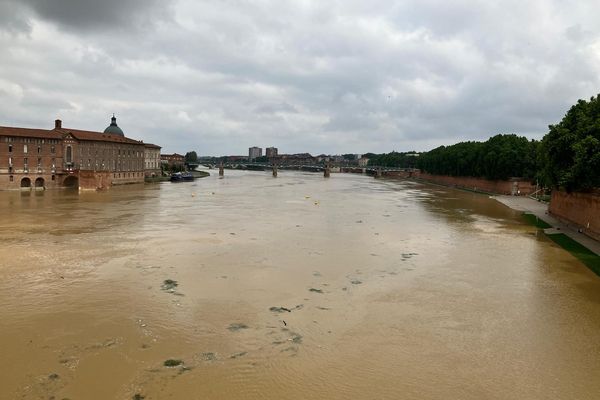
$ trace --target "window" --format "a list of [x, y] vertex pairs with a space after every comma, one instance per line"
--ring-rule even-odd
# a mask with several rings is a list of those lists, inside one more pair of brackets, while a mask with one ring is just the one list
[[38, 168], [40, 168], [42, 163], [42, 158], [38, 158], [38, 160], [37, 164]]
[[12, 162], [12, 157], [9, 157], [8, 160], [9, 167], [12, 167], [13, 161]]
[[37, 146], [37, 153], [40, 154], [41, 152], [41, 146]]
[[51, 147], [51, 153], [55, 153], [55, 147], [53, 144]]
[[55, 175], [52, 175], [51, 179], [54, 181], [55, 179]]
[[66, 162], [68, 163], [72, 163], [72, 147], [69, 145], [66, 150]]
[[10, 175], [10, 182], [13, 182], [14, 180], [13, 175]]
[[8, 152], [11, 153], [12, 153], [12, 145], [9, 145], [8, 148]]
[[28, 145], [26, 144], [24, 144], [23, 151], [24, 153], [28, 153]]

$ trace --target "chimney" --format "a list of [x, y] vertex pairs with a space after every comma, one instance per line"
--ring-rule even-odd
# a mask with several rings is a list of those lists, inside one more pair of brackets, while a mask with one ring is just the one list
[[62, 121], [60, 119], [56, 119], [55, 122], [55, 129], [61, 129], [62, 127]]

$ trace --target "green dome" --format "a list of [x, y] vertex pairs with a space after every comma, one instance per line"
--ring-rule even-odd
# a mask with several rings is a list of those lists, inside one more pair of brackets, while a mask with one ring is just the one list
[[124, 135], [123, 131], [119, 128], [116, 122], [116, 118], [113, 113], [113, 115], [111, 119], [111, 123], [104, 131], [104, 133], [117, 135], [124, 136]]

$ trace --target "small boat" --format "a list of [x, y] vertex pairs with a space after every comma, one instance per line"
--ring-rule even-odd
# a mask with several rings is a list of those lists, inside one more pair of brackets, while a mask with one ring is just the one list
[[171, 174], [170, 181], [172, 182], [176, 182], [193, 181], [194, 177], [191, 173], [187, 172], [179, 172]]

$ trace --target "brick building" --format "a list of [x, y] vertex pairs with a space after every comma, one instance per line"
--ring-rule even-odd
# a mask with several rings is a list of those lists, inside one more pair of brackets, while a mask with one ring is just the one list
[[144, 179], [145, 165], [144, 166], [145, 146], [143, 142], [127, 138], [116, 124], [116, 119], [113, 114], [110, 126], [103, 132], [86, 131], [62, 127], [62, 120], [56, 120], [54, 130], [7, 127], [0, 127], [0, 190], [28, 188], [46, 188], [77, 187], [81, 189], [104, 189], [113, 185], [131, 183], [142, 183]]
[[160, 157], [161, 163], [166, 164], [171, 168], [175, 167], [178, 168], [183, 168], [185, 161], [185, 157], [182, 155], [175, 153], [171, 154], [161, 154]]

